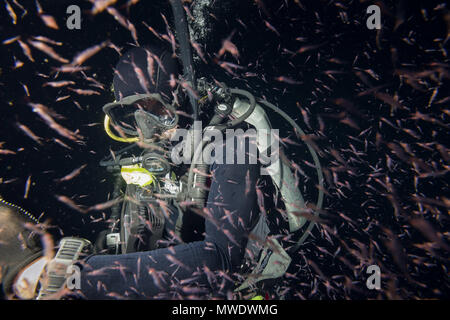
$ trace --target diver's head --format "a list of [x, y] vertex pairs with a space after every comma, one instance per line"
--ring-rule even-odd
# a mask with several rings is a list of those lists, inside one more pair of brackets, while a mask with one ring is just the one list
[[178, 78], [180, 71], [178, 62], [169, 51], [158, 47], [135, 47], [124, 54], [116, 66], [113, 81], [114, 93], [116, 102], [128, 96], [137, 94], [158, 93], [166, 102], [170, 103], [174, 98], [176, 86], [173, 81]]
[[176, 111], [183, 105], [184, 101], [181, 90], [179, 90], [178, 79], [180, 72], [179, 64], [169, 51], [161, 48], [149, 47], [136, 47], [124, 54], [116, 66], [113, 81], [113, 88], [116, 102], [105, 105], [103, 109], [106, 114], [111, 120], [114, 126], [128, 136], [136, 137], [141, 135], [146, 139], [152, 138], [156, 134], [160, 134], [175, 127], [178, 123], [178, 115]]
[[1, 278], [0, 280], [1, 288], [6, 296], [13, 294], [13, 285], [20, 271], [42, 256], [42, 249], [39, 235], [32, 231], [29, 227], [36, 224], [37, 220], [32, 216], [21, 208], [0, 199], [0, 256]]

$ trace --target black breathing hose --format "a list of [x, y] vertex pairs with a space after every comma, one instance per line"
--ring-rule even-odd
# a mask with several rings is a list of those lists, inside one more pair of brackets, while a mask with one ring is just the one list
[[[185, 79], [189, 82], [193, 90], [196, 90], [196, 81], [193, 66], [193, 62], [191, 49], [190, 44], [190, 40], [186, 15], [182, 4], [181, 0], [169, 0], [170, 4], [171, 4], [173, 13], [177, 39], [180, 47], [180, 54], [183, 66], [183, 70]], [[189, 97], [193, 113], [194, 121], [198, 119], [198, 108], [197, 99], [191, 92], [191, 90], [188, 90]]]

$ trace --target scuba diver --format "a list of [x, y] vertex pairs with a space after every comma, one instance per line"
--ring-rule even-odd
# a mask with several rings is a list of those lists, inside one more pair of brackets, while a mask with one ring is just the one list
[[[278, 136], [273, 134], [272, 127], [263, 107], [276, 113], [294, 127], [298, 134], [305, 135], [300, 127], [284, 112], [265, 100], [257, 99], [248, 91], [230, 88], [224, 84], [195, 77], [183, 9], [172, 2], [183, 70], [180, 76], [178, 60], [161, 47], [136, 47], [124, 54], [115, 68], [113, 87], [115, 101], [104, 106], [106, 132], [113, 140], [131, 144], [101, 161], [101, 165], [117, 177], [114, 190], [108, 229], [101, 233], [93, 246], [88, 240], [74, 237], [63, 238], [53, 259], [46, 256], [32, 225], [38, 222], [27, 214], [28, 222], [23, 220], [24, 210], [5, 202], [0, 209], [2, 226], [8, 226], [10, 233], [0, 232], [0, 244], [12, 242], [7, 246], [0, 245], [0, 257], [5, 260], [2, 270], [2, 284], [5, 295], [26, 299], [42, 299], [80, 297], [86, 299], [179, 299], [255, 297], [274, 287], [274, 281], [284, 275], [292, 260], [289, 253], [294, 253], [310, 233], [314, 223], [307, 220], [302, 212], [308, 211], [290, 165], [278, 144]], [[274, 210], [272, 215], [278, 214], [291, 236], [288, 249], [274, 236], [282, 232], [271, 230], [263, 187], [272, 188], [283, 202], [283, 208]], [[217, 135], [231, 131], [254, 129], [250, 134], [221, 140]], [[320, 186], [323, 180], [317, 153], [307, 144], [316, 166]], [[66, 283], [74, 266], [77, 273], [76, 286], [72, 287]], [[316, 208], [320, 210], [323, 199], [323, 188], [320, 188]], [[14, 239], [19, 233], [25, 242], [19, 244]], [[205, 154], [210, 156], [209, 162], [204, 159]], [[14, 215], [23, 219], [10, 219]]]

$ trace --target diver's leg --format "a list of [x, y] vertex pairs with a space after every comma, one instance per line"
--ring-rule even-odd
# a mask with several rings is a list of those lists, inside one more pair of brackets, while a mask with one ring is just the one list
[[219, 269], [222, 262], [220, 256], [214, 244], [201, 241], [193, 243], [182, 244], [167, 248], [159, 249], [147, 252], [141, 252], [119, 255], [101, 255], [93, 256], [82, 264], [80, 293], [87, 299], [121, 299], [125, 298], [132, 299], [140, 298], [161, 299], [169, 299], [185, 297], [199, 297], [206, 296], [209, 292], [219, 290], [214, 283], [209, 283], [207, 271]]
[[212, 219], [206, 221], [205, 226], [206, 235], [205, 241], [215, 243], [224, 254], [226, 258], [228, 271], [236, 272], [242, 262], [249, 234], [258, 216], [256, 201], [256, 183], [259, 173], [259, 167], [256, 165], [238, 164], [222, 164], [213, 166], [212, 171], [214, 183], [211, 186], [206, 209], [210, 212]]

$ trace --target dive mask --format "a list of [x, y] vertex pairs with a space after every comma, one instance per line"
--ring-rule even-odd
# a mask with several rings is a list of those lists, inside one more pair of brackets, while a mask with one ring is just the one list
[[117, 129], [127, 135], [137, 137], [140, 131], [145, 139], [150, 139], [156, 134], [160, 134], [165, 131], [174, 128], [178, 122], [178, 115], [174, 106], [168, 104], [163, 100], [159, 94], [136, 94], [124, 98], [119, 101], [106, 104], [103, 109], [106, 115]]

